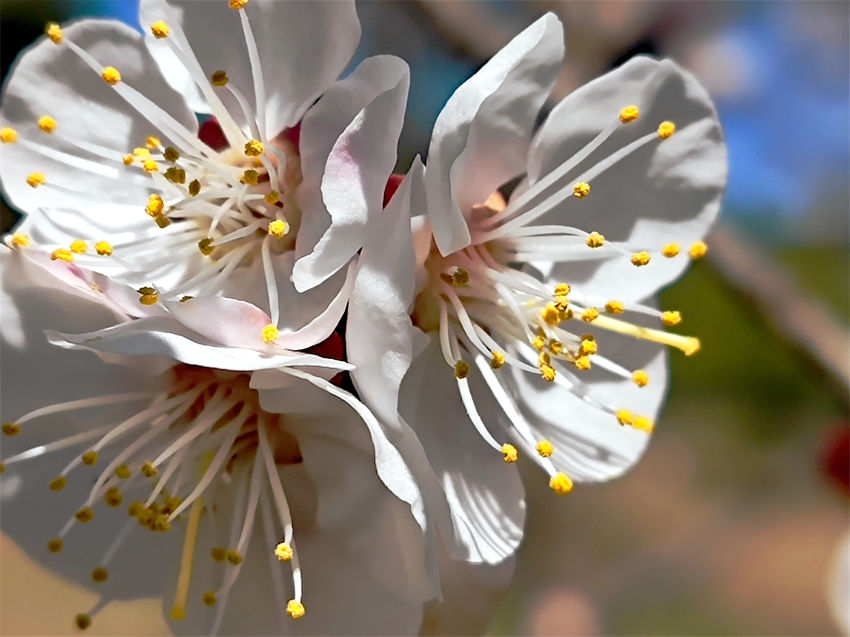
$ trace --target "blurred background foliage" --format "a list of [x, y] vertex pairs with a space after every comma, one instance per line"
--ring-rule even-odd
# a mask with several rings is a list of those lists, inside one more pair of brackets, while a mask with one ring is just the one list
[[[644, 460], [624, 480], [576, 490], [568, 499], [554, 502], [542, 476], [524, 467], [529, 493], [529, 523], [514, 582], [490, 626], [490, 634], [583, 635], [837, 634], [849, 624], [847, 599], [829, 601], [838, 545], [848, 533], [848, 450], [847, 327], [850, 315], [848, 240], [850, 152], [848, 108], [850, 2], [572, 2], [533, 0], [523, 2], [365, 2], [358, 5], [364, 33], [357, 59], [376, 53], [395, 53], [409, 62], [412, 73], [408, 118], [401, 142], [399, 169], [404, 170], [417, 152], [425, 156], [432, 123], [449, 94], [507, 40], [548, 9], [557, 12], [567, 28], [567, 62], [555, 92], [561, 96], [638, 52], [673, 57], [703, 80], [716, 101], [729, 146], [730, 178], [720, 233], [708, 241], [713, 254], [662, 295], [662, 305], [683, 311], [683, 329], [703, 339], [703, 350], [691, 359], [672, 353], [673, 381], [669, 402]], [[70, 617], [95, 598], [36, 567], [6, 538], [2, 540], [0, 631], [4, 634], [52, 634], [69, 631]], [[41, 34], [45, 23], [85, 17], [113, 17], [138, 27], [134, 0], [1, 0], [2, 70], [4, 77], [19, 50]], [[157, 601], [118, 604], [104, 611], [93, 629], [102, 634], [158, 633], [165, 630]], [[3, 229], [11, 228], [17, 216], [3, 203]]]

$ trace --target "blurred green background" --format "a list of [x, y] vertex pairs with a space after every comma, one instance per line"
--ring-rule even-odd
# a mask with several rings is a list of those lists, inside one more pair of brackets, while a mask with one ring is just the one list
[[[702, 339], [703, 349], [693, 359], [672, 353], [673, 379], [669, 401], [644, 460], [624, 478], [611, 484], [577, 489], [568, 499], [553, 501], [543, 479], [528, 467], [529, 523], [515, 579], [488, 630], [493, 635], [834, 635], [848, 629], [848, 599], [830, 607], [830, 584], [837, 548], [848, 532], [848, 273], [848, 154], [849, 2], [562, 2], [540, 0], [524, 2], [366, 2], [358, 5], [365, 32], [358, 58], [381, 52], [402, 55], [412, 66], [411, 97], [399, 164], [404, 169], [415, 153], [425, 154], [433, 120], [452, 90], [513, 35], [548, 9], [557, 12], [567, 28], [567, 63], [555, 93], [561, 95], [639, 52], [673, 57], [696, 74], [715, 97], [728, 139], [731, 172], [721, 232], [708, 240], [712, 253], [662, 296], [662, 306], [683, 310], [683, 330]], [[0, 580], [0, 633], [5, 634], [53, 634], [69, 632], [69, 617], [95, 599], [34, 565], [7, 539], [3, 538]], [[79, 16], [111, 16], [136, 26], [136, 2], [115, 0], [71, 1], [1, 0], [2, 66], [4, 76], [17, 51], [38, 36], [47, 20], [63, 21]], [[151, 600], [108, 607], [93, 628], [98, 634], [153, 634], [165, 630], [158, 603]], [[3, 203], [3, 229], [9, 229], [17, 216]], [[45, 599], [57, 600], [45, 613]]]

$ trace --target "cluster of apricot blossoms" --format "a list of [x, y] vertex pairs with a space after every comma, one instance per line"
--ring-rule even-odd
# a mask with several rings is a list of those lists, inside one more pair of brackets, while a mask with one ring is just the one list
[[191, 633], [416, 634], [427, 602], [441, 599], [447, 564], [508, 565], [522, 538], [525, 510], [517, 458], [533, 458], [558, 496], [577, 484], [611, 479], [637, 462], [666, 393], [668, 347], [693, 354], [700, 342], [664, 329], [681, 322], [680, 312], [658, 309], [652, 296], [707, 251], [702, 239], [718, 211], [726, 174], [725, 145], [711, 101], [693, 77], [671, 62], [638, 57], [561, 100], [535, 133], [535, 121], [554, 85], [564, 54], [562, 24], [549, 13], [518, 35], [452, 95], [436, 121], [425, 165], [417, 158], [406, 175], [393, 175], [409, 84], [407, 65], [391, 55], [367, 58], [342, 80], [361, 32], [353, 2], [141, 0], [143, 35], [118, 22], [95, 20], [46, 27], [46, 35], [19, 57], [5, 85], [2, 104], [0, 177], [7, 197], [24, 215], [2, 248], [3, 529], [39, 561], [101, 594], [101, 602], [75, 617], [81, 630], [110, 599], [160, 595], [174, 630]]

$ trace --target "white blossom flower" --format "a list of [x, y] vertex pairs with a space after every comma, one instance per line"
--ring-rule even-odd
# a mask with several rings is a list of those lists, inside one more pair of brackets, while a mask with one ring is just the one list
[[[451, 96], [435, 123], [421, 193], [410, 197], [413, 218], [416, 262], [395, 251], [396, 271], [375, 267], [372, 273], [397, 292], [394, 305], [368, 295], [356, 280], [349, 318], [348, 352], [359, 394], [379, 414], [399, 409], [398, 433], [427, 458], [420, 480], [447, 500], [451, 521], [441, 520], [446, 537], [461, 540], [455, 555], [489, 563], [513, 552], [523, 533], [522, 486], [512, 465], [521, 454], [531, 457], [548, 473], [551, 488], [560, 495], [571, 491], [574, 481], [593, 482], [614, 478], [634, 463], [643, 451], [667, 387], [666, 345], [692, 355], [699, 347], [699, 340], [657, 329], [680, 322], [680, 312], [657, 310], [651, 295], [685, 271], [689, 258], [705, 254], [702, 238], [718, 212], [727, 170], [724, 142], [711, 100], [693, 77], [670, 61], [638, 57], [564, 98], [532, 137], [536, 117], [555, 82], [563, 52], [562, 25], [549, 13], [519, 35]], [[386, 353], [374, 369], [363, 367], [380, 342]], [[517, 184], [507, 201], [500, 187]]]
[[[152, 289], [158, 301], [177, 301], [190, 297], [208, 300], [184, 306], [197, 314], [217, 311], [218, 306], [269, 317], [251, 337], [301, 350], [323, 340], [333, 331], [344, 311], [352, 281], [351, 261], [361, 245], [367, 216], [379, 210], [384, 186], [394, 164], [409, 82], [407, 64], [389, 55], [366, 59], [344, 81], [334, 81], [349, 62], [361, 33], [353, 3], [258, 0], [142, 0], [139, 14], [145, 37], [122, 23], [89, 19], [63, 27], [51, 24], [44, 39], [22, 54], [11, 72], [3, 94], [0, 177], [11, 202], [28, 215], [18, 230], [35, 244], [51, 249], [55, 258], [73, 262], [139, 288]], [[293, 268], [306, 270], [297, 290], [291, 281]], [[197, 113], [215, 116], [199, 128]], [[210, 129], [222, 136], [220, 145], [210, 138]], [[228, 298], [240, 303], [225, 303], [210, 297]]]
[[[359, 401], [323, 377], [352, 366], [310, 354], [228, 347], [209, 342], [154, 305], [145, 317], [115, 323], [137, 304], [133, 290], [31, 248], [14, 251], [0, 250], [3, 265], [2, 392], [4, 441], [1, 485], [4, 530], [43, 563], [103, 594], [95, 609], [83, 609], [74, 621], [81, 630], [91, 624], [93, 615], [112, 599], [164, 594], [164, 609], [177, 631], [267, 634], [408, 634], [418, 631], [424, 602], [437, 596], [432, 568], [424, 559], [423, 535], [410, 510], [416, 491], [403, 463], [372, 414]], [[76, 334], [61, 334], [44, 328], [58, 328]]]

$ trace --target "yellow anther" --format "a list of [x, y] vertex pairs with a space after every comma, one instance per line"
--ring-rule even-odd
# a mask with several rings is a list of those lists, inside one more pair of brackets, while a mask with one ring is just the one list
[[450, 283], [453, 287], [463, 287], [467, 286], [470, 280], [470, 276], [468, 271], [461, 267], [456, 266], [451, 269], [450, 275], [451, 279]]
[[171, 220], [167, 216], [163, 215], [158, 215], [160, 216], [156, 216], [154, 220], [159, 228], [166, 228], [171, 224]]
[[98, 452], [92, 450], [85, 452], [81, 455], [81, 460], [83, 464], [87, 466], [91, 466], [95, 465], [98, 459]]
[[675, 133], [676, 127], [674, 123], [670, 121], [663, 121], [659, 126], [657, 130], [658, 136], [662, 139], [666, 139], [670, 137]]
[[50, 481], [48, 487], [53, 491], [60, 491], [64, 489], [67, 483], [66, 477], [59, 475]]
[[238, 10], [242, 9], [247, 5], [249, 0], [229, 0], [229, 4], [230, 8], [234, 10]]
[[108, 84], [113, 86], [121, 82], [121, 74], [116, 68], [111, 66], [108, 66], [102, 69], [101, 74], [102, 79]]
[[[155, 305], [159, 300], [159, 296], [157, 291], [152, 287], [146, 286], [139, 289], [138, 291], [140, 295], [139, 302], [143, 305]], [[145, 470], [145, 466], [151, 467], [154, 471], [153, 475], [156, 475], [156, 468], [146, 462], [143, 466], [143, 473]]]
[[0, 129], [0, 141], [4, 144], [12, 144], [16, 143], [18, 138], [18, 134], [16, 130], [10, 127], [4, 127]]
[[215, 247], [211, 245], [214, 239], [210, 237], [202, 238], [198, 243], [198, 247], [200, 252], [205, 256], [209, 256], [215, 249]]
[[654, 430], [654, 423], [650, 419], [645, 416], [637, 416], [632, 420], [631, 426], [636, 429], [648, 433], [652, 433]]
[[[298, 619], [304, 616], [306, 611], [304, 605], [300, 602], [292, 599], [287, 602], [286, 611], [289, 616], [294, 619]], [[231, 0], [231, 2], [238, 1], [236, 0]], [[248, 1], [246, 0], [238, 0], [241, 1]]]
[[621, 122], [625, 124], [635, 121], [639, 117], [640, 111], [638, 106], [634, 105], [628, 105], [621, 110], [619, 116]]
[[536, 448], [537, 452], [540, 456], [544, 458], [548, 458], [552, 456], [554, 452], [554, 446], [550, 441], [546, 440], [542, 440], [537, 443]]
[[45, 32], [48, 38], [55, 44], [60, 44], [63, 42], [64, 36], [62, 28], [56, 23], [48, 23], [46, 27]]
[[167, 162], [173, 163], [180, 159], [180, 153], [174, 147], [169, 146], [164, 149], [163, 155]]
[[562, 296], [566, 296], [570, 294], [571, 288], [569, 284], [565, 283], [558, 283], [554, 288], [554, 297]]
[[183, 303], [190, 300], [194, 298], [193, 296], [189, 295], [185, 295], [181, 297], [180, 302]]
[[142, 464], [141, 471], [144, 476], [149, 478], [154, 477], [158, 474], [158, 470], [151, 462], [147, 461]]
[[661, 252], [664, 257], [668, 258], [672, 258], [678, 255], [680, 251], [679, 245], [675, 243], [670, 243], [663, 246]]
[[556, 371], [551, 365], [545, 364], [540, 364], [539, 369], [541, 373], [541, 377], [548, 382], [554, 382], [556, 375]]
[[167, 38], [170, 33], [170, 29], [168, 25], [163, 21], [160, 20], [153, 23], [150, 28], [153, 35], [158, 39]]
[[272, 324], [268, 324], [263, 328], [261, 336], [263, 343], [269, 344], [273, 342], [278, 338], [279, 332], [278, 328]]
[[585, 242], [588, 247], [593, 248], [598, 248], [603, 246], [605, 242], [605, 237], [601, 234], [593, 230], [588, 236]]
[[547, 304], [540, 312], [540, 316], [547, 324], [552, 325], [557, 325], [560, 321], [559, 311], [554, 304]]
[[51, 254], [51, 259], [64, 261], [70, 263], [74, 262], [74, 258], [72, 253], [68, 249], [60, 248], [55, 250]]
[[56, 128], [57, 124], [56, 120], [52, 117], [46, 115], [39, 118], [37, 122], [38, 127], [44, 132], [49, 134], [54, 132]]
[[281, 238], [285, 237], [288, 233], [290, 228], [288, 223], [284, 220], [277, 219], [269, 223], [268, 230], [268, 234], [276, 238]]
[[103, 256], [109, 256], [113, 254], [113, 247], [108, 241], [102, 240], [95, 243], [95, 250], [98, 255]]
[[647, 372], [642, 369], [637, 369], [632, 374], [632, 379], [635, 384], [639, 387], [645, 387], [649, 382], [649, 376]]
[[29, 174], [26, 178], [27, 184], [33, 188], [37, 188], [37, 187], [46, 183], [46, 179], [44, 174], [40, 172], [34, 172]]
[[244, 149], [244, 155], [252, 157], [257, 157], [261, 155], [264, 151], [264, 145], [259, 140], [253, 139], [245, 144]]
[[275, 547], [274, 554], [280, 561], [288, 561], [292, 559], [293, 553], [291, 546], [287, 543], [281, 542]]
[[26, 247], [30, 246], [31, 242], [30, 237], [24, 233], [14, 233], [11, 238], [12, 244], [16, 247]]
[[259, 180], [259, 173], [252, 169], [248, 169], [243, 172], [241, 179], [242, 183], [249, 185], [256, 185]]
[[705, 256], [708, 250], [707, 246], [703, 241], [698, 241], [693, 243], [689, 249], [689, 254], [692, 259], [699, 259]]
[[99, 583], [105, 582], [108, 578], [108, 571], [103, 567], [98, 567], [93, 570], [91, 575], [94, 582]]
[[129, 467], [125, 464], [122, 464], [115, 469], [115, 475], [120, 479], [124, 480], [129, 478], [131, 474]]
[[48, 551], [52, 553], [57, 553], [62, 551], [63, 547], [63, 540], [60, 538], [54, 538], [49, 540], [47, 544]]
[[579, 348], [580, 355], [592, 355], [598, 353], [598, 345], [594, 338], [584, 338], [581, 342]]
[[588, 371], [591, 367], [591, 361], [588, 355], [581, 355], [576, 358], [573, 362], [574, 366], [581, 371]]
[[228, 562], [232, 565], [239, 565], [243, 561], [243, 557], [234, 549], [230, 549], [226, 551], [226, 558]]
[[217, 597], [214, 591], [208, 591], [203, 594], [202, 600], [204, 604], [208, 606], [214, 606], [217, 602]]
[[630, 260], [633, 265], [637, 267], [644, 266], [649, 263], [651, 258], [649, 253], [645, 251], [641, 251], [632, 255]]
[[556, 339], [550, 339], [547, 345], [549, 351], [554, 355], [559, 356], [563, 351], [564, 347], [562, 342]]
[[185, 170], [176, 166], [172, 166], [167, 168], [164, 174], [167, 180], [173, 183], [183, 185], [181, 184], [185, 184], [186, 178], [186, 174]]
[[106, 491], [104, 495], [104, 499], [107, 505], [111, 507], [117, 507], [122, 503], [123, 497], [120, 491], [117, 487], [111, 487]]
[[218, 70], [213, 72], [210, 79], [212, 84], [217, 87], [221, 87], [226, 86], [229, 80], [227, 73], [223, 70]]
[[499, 369], [504, 366], [505, 362], [506, 362], [504, 353], [497, 350], [491, 351], [491, 356], [490, 365], [492, 369]]
[[589, 182], [580, 182], [575, 184], [573, 192], [574, 197], [581, 199], [587, 197], [589, 193], [591, 188]]
[[573, 487], [573, 482], [564, 472], [558, 472], [550, 478], [549, 485], [554, 492], [559, 495], [564, 495], [570, 492]]
[[122, 156], [122, 160], [125, 166], [128, 166], [132, 164], [134, 160], [134, 156], [131, 154], [126, 154]]
[[86, 523], [92, 520], [94, 516], [92, 509], [90, 507], [86, 507], [81, 509], [75, 513], [75, 517], [78, 521], [82, 523]]
[[141, 512], [144, 508], [144, 503], [137, 501], [132, 501], [128, 507], [127, 512], [130, 517], [138, 517]]
[[615, 416], [620, 425], [629, 425], [633, 423], [634, 416], [630, 410], [624, 409], [620, 409], [616, 412]]
[[148, 215], [155, 217], [159, 215], [163, 212], [164, 208], [164, 202], [161, 196], [157, 194], [149, 194], [149, 202], [145, 209]]
[[134, 149], [133, 154], [137, 157], [142, 159], [152, 157], [149, 149], [142, 147], [138, 147]]
[[503, 455], [504, 462], [509, 463], [513, 463], [517, 462], [518, 458], [518, 452], [515, 446], [509, 443], [504, 443], [501, 448], [501, 451]]
[[86, 253], [88, 249], [88, 245], [84, 240], [80, 239], [76, 239], [70, 243], [69, 248], [72, 253], [78, 254], [82, 254]]
[[269, 205], [273, 205], [277, 204], [280, 200], [280, 196], [279, 192], [273, 190], [265, 195], [264, 199]]
[[219, 547], [213, 547], [211, 550], [211, 556], [214, 561], [219, 562], [223, 562], [226, 558], [226, 549]]
[[586, 322], [592, 322], [599, 317], [599, 310], [591, 306], [582, 312], [581, 319]]
[[155, 531], [166, 532], [171, 530], [171, 524], [169, 520], [169, 516], [163, 513], [155, 516], [153, 523]]
[[17, 423], [9, 422], [5, 422], [2, 426], [2, 432], [6, 435], [10, 436], [14, 436], [20, 433], [21, 428]]
[[161, 145], [161, 141], [158, 137], [154, 136], [148, 136], [146, 139], [146, 148], [151, 149], [159, 148]]
[[466, 362], [462, 360], [458, 360], [454, 367], [454, 373], [457, 379], [463, 379], [468, 377], [470, 369], [469, 366]]
[[157, 162], [151, 159], [146, 159], [142, 164], [143, 169], [146, 173], [150, 174], [158, 172], [159, 166]]
[[189, 194], [194, 197], [198, 195], [201, 189], [201, 185], [199, 180], [195, 179], [190, 182], [188, 188]]
[[539, 351], [542, 351], [546, 343], [545, 336], [539, 335], [532, 339], [531, 343], [534, 348]]
[[673, 326], [677, 325], [681, 322], [682, 318], [680, 311], [666, 311], [661, 314], [661, 320], [665, 325], [669, 326]]
[[85, 630], [90, 626], [92, 621], [90, 616], [88, 614], [80, 613], [75, 616], [75, 624], [79, 630]]

